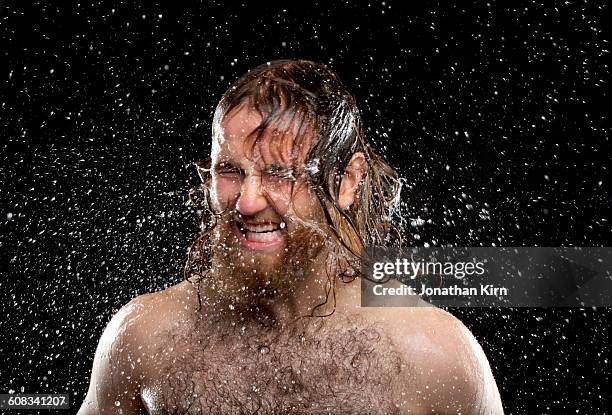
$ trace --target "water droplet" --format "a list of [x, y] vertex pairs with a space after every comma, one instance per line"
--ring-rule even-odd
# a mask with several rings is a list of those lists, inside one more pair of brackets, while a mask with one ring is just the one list
[[264, 345], [259, 347], [259, 351], [261, 354], [265, 354], [269, 353], [270, 350], [268, 346]]
[[120, 402], [118, 401], [116, 401], [114, 402], [115, 406], [120, 406]]

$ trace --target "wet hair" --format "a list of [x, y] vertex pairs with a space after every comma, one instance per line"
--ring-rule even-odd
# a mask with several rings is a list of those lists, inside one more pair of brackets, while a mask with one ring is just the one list
[[[247, 158], [266, 131], [287, 131], [292, 128], [293, 148], [305, 144], [309, 133], [312, 138], [302, 166], [294, 165], [310, 186], [321, 204], [328, 226], [325, 232], [338, 248], [336, 254], [344, 259], [340, 279], [353, 278], [360, 273], [360, 258], [364, 247], [370, 245], [401, 245], [401, 231], [394, 221], [394, 215], [398, 212], [401, 183], [398, 175], [370, 145], [364, 133], [361, 118], [355, 99], [333, 70], [325, 65], [306, 60], [276, 60], [256, 67], [237, 79], [224, 94], [216, 108], [213, 119], [213, 141], [222, 138], [222, 122], [227, 115], [245, 105], [259, 113], [261, 122], [245, 141]], [[202, 213], [200, 235], [191, 246], [184, 272], [185, 278], [203, 273], [211, 258], [207, 246], [208, 238], [218, 216], [210, 208], [209, 198], [210, 166], [204, 161], [196, 163], [203, 184], [191, 191], [190, 200]], [[341, 179], [352, 156], [358, 152], [364, 153], [365, 170], [351, 207], [341, 210], [338, 201]]]

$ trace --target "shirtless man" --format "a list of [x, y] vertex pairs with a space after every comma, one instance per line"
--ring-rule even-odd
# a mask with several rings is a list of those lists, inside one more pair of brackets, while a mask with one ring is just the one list
[[192, 199], [202, 214], [202, 232], [190, 249], [183, 282], [160, 292], [138, 296], [122, 308], [112, 319], [102, 335], [94, 359], [90, 388], [78, 415], [105, 414], [503, 414], [501, 400], [486, 357], [471, 333], [454, 316], [434, 307], [394, 308], [360, 308], [359, 256], [366, 244], [386, 244], [393, 230], [390, 212], [399, 195], [397, 175], [366, 142], [354, 98], [328, 67], [304, 60], [279, 60], [258, 67], [238, 79], [223, 96], [215, 112], [210, 163], [198, 163], [202, 184]]

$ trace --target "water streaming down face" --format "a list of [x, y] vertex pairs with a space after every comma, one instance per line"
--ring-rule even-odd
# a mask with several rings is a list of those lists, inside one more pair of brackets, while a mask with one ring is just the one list
[[[330, 69], [323, 65], [301, 60], [279, 60], [257, 67], [236, 81], [221, 99], [214, 116], [212, 163], [201, 170], [206, 196], [205, 211], [212, 212], [216, 220], [211, 227], [205, 214], [202, 220], [205, 231], [193, 244], [185, 270], [185, 277], [200, 273], [212, 263], [220, 264], [219, 258], [225, 258], [224, 267], [240, 265], [243, 272], [257, 274], [259, 269], [269, 276], [285, 263], [299, 273], [300, 267], [291, 266], [313, 258], [313, 249], [326, 242], [335, 262], [341, 263], [334, 273], [355, 277], [359, 271], [359, 256], [365, 244], [387, 244], [399, 235], [392, 221], [392, 214], [397, 213], [401, 183], [396, 173], [370, 147], [362, 131], [359, 113], [353, 97]], [[235, 238], [248, 248], [249, 243], [273, 240], [248, 231], [248, 215], [258, 225], [262, 221], [287, 225], [287, 230], [276, 230], [279, 241], [289, 235], [300, 236], [301, 242], [310, 244], [310, 252], [302, 250], [306, 257], [298, 258], [299, 244], [292, 243], [292, 253], [268, 252], [255, 258], [249, 253], [220, 249], [220, 242], [226, 247], [236, 243]], [[364, 154], [366, 165], [363, 180], [356, 192], [354, 203], [346, 209], [341, 209], [338, 204], [341, 179], [350, 158], [357, 152]], [[251, 205], [246, 207], [247, 216], [242, 202], [251, 180], [259, 180], [270, 208], [254, 212]], [[231, 227], [223, 215], [227, 214], [231, 221], [234, 207], [238, 213], [232, 236]], [[264, 266], [264, 262], [277, 264], [277, 269]], [[286, 182], [288, 191], [277, 191]], [[287, 248], [282, 242], [277, 248]], [[218, 245], [210, 250], [210, 243]]]
[[304, 167], [304, 158], [312, 139], [312, 134], [306, 131], [302, 133], [291, 127], [284, 131], [270, 128], [249, 150], [245, 144], [261, 122], [261, 116], [251, 108], [243, 106], [227, 115], [223, 123], [223, 132], [213, 143], [210, 172], [210, 202], [212, 210], [217, 214], [217, 222], [211, 234], [210, 242], [212, 255], [209, 286], [225, 297], [232, 297], [233, 302], [250, 303], [257, 298], [291, 294], [301, 277], [309, 270], [313, 269], [326, 240], [326, 235], [322, 229], [324, 217], [320, 203], [301, 172]]

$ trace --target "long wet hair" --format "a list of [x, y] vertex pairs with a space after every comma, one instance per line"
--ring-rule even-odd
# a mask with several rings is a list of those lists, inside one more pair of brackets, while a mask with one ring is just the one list
[[[244, 142], [251, 150], [267, 130], [286, 131], [293, 128], [293, 148], [303, 143], [307, 134], [315, 134], [300, 171], [322, 206], [328, 227], [324, 233], [334, 242], [333, 263], [343, 265], [327, 269], [344, 281], [350, 281], [360, 274], [360, 260], [364, 247], [370, 245], [401, 245], [401, 232], [394, 220], [399, 208], [401, 182], [398, 175], [370, 145], [363, 131], [361, 118], [355, 99], [338, 77], [328, 66], [306, 60], [276, 60], [254, 68], [235, 81], [223, 95], [215, 110], [212, 130], [213, 140], [219, 140], [223, 133], [221, 125], [226, 115], [244, 105], [258, 112], [263, 120]], [[190, 247], [184, 270], [185, 280], [195, 276], [198, 284], [210, 266], [211, 254], [209, 243], [210, 235], [220, 215], [212, 211], [210, 203], [210, 159], [196, 163], [202, 183], [190, 192], [189, 201], [201, 214], [201, 231]], [[365, 170], [351, 207], [342, 210], [338, 204], [341, 179], [352, 156], [359, 151], [365, 156]], [[335, 280], [331, 275], [327, 295], [334, 294]]]

